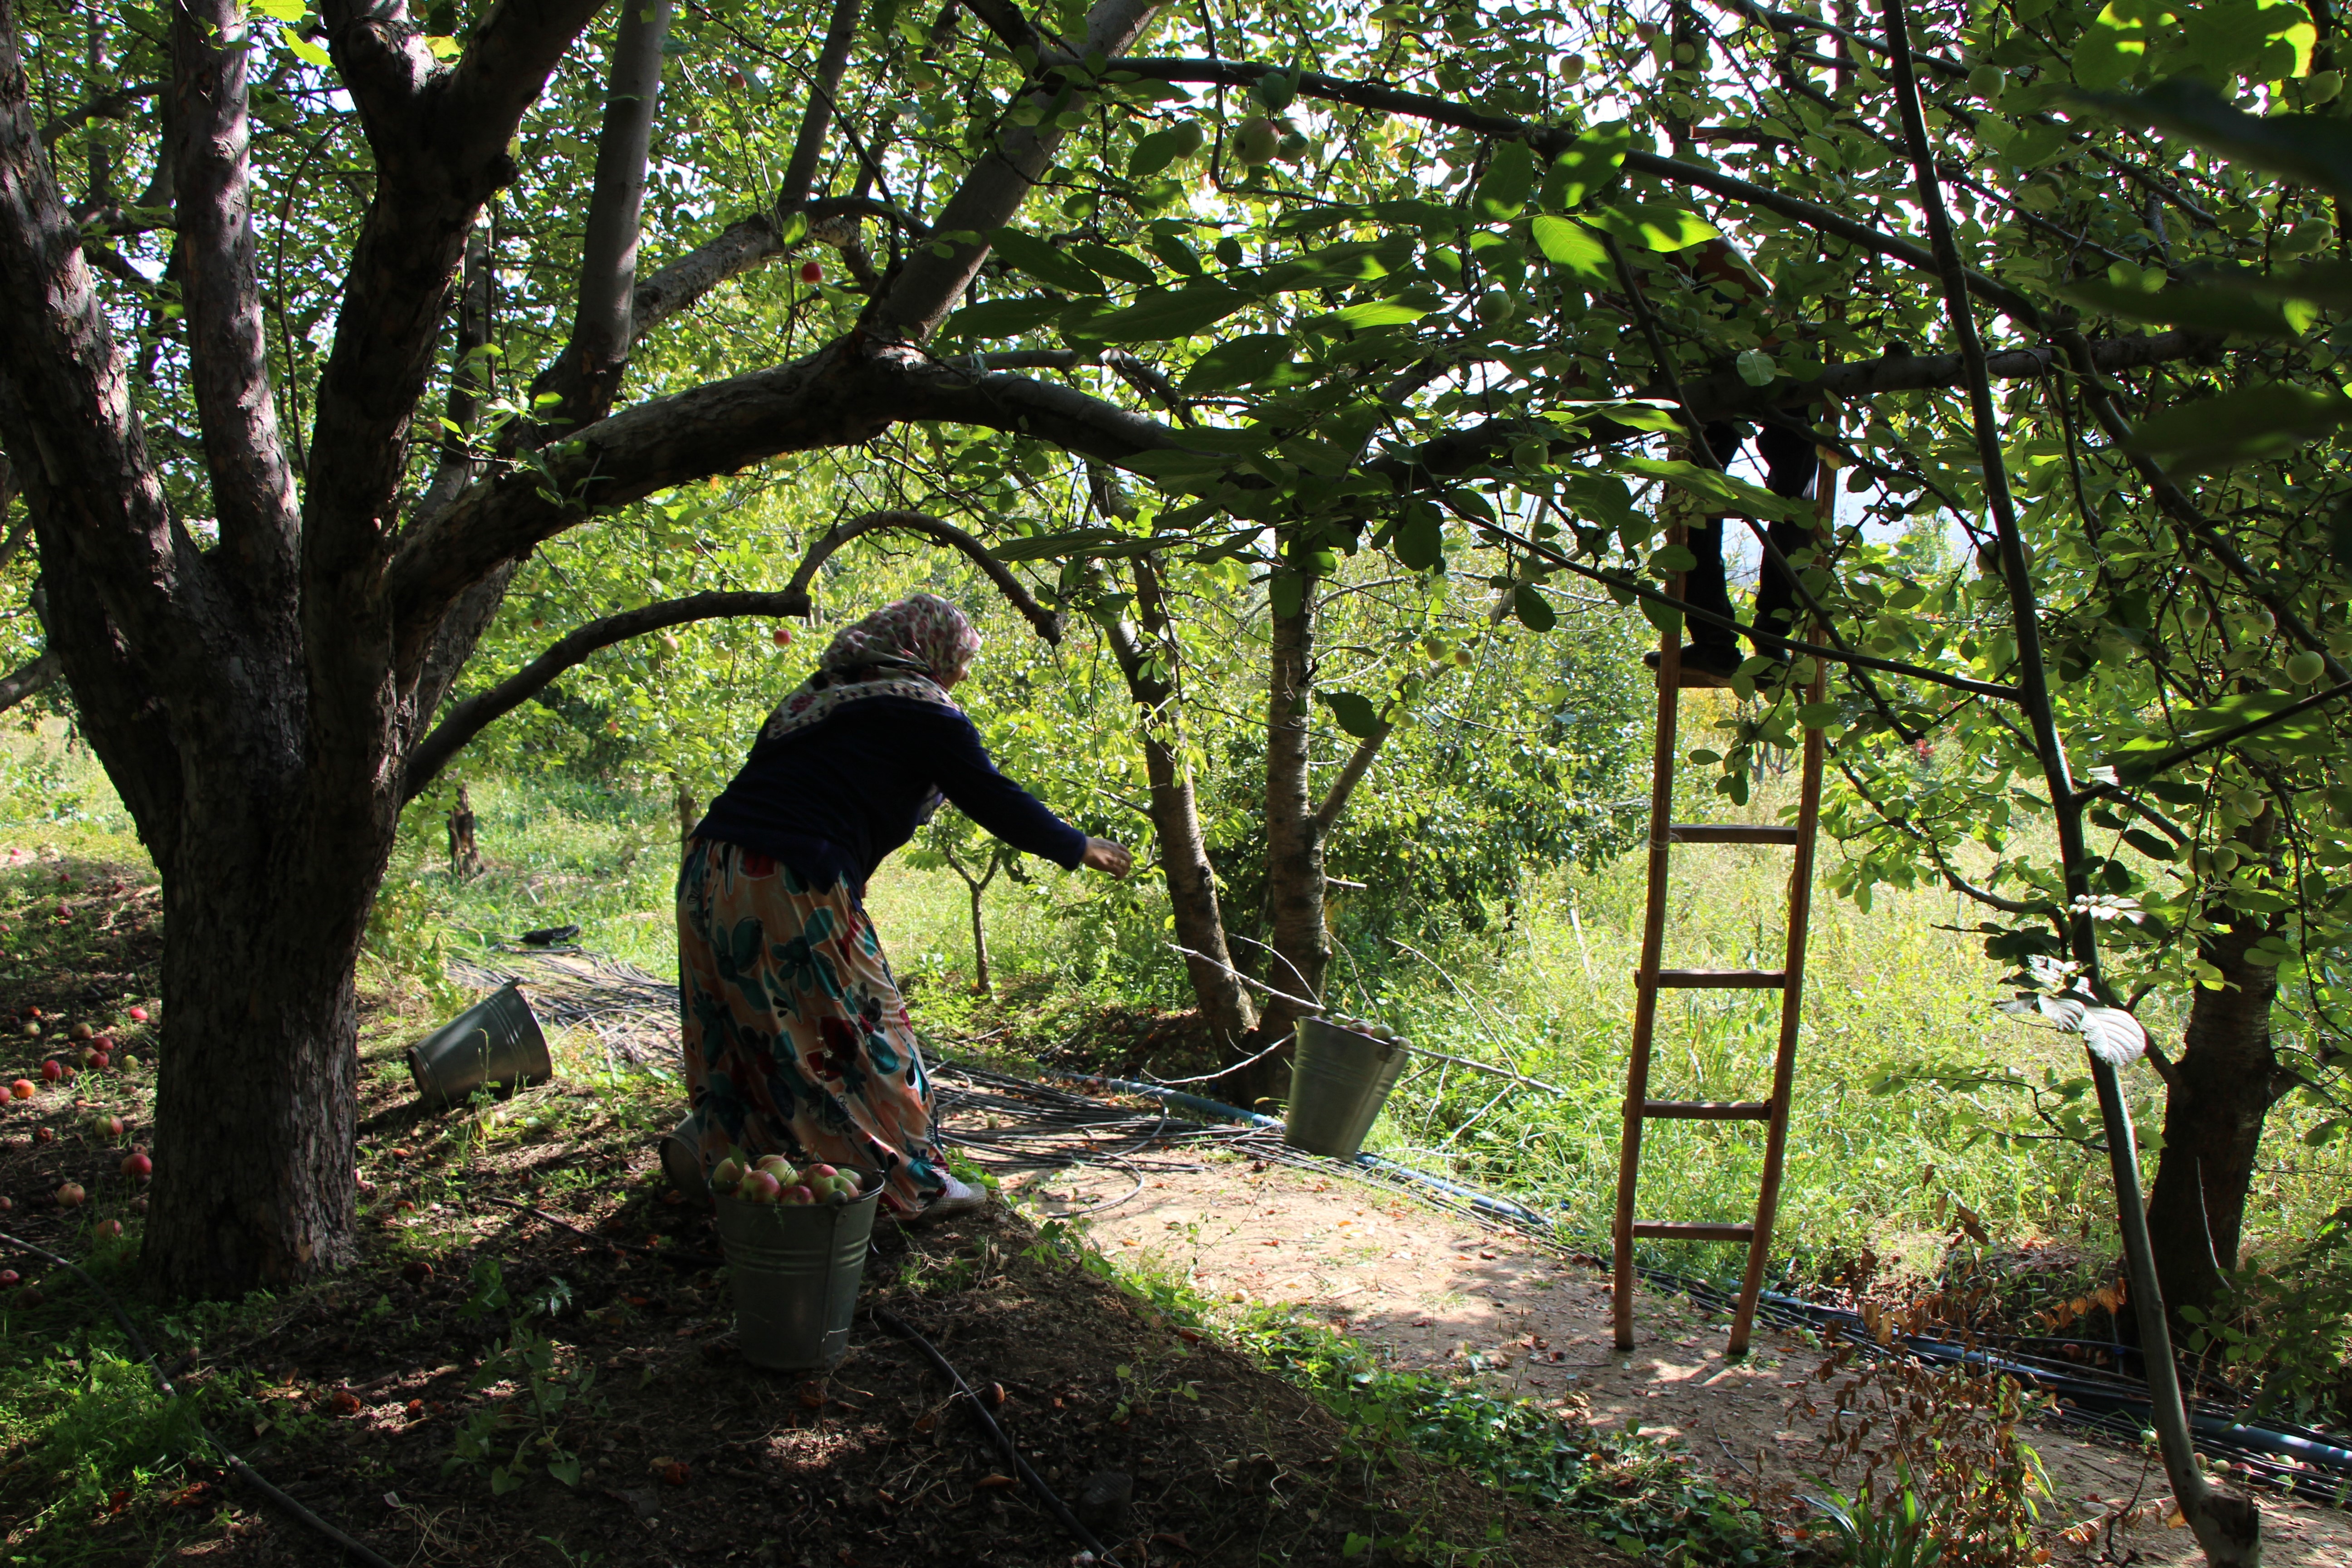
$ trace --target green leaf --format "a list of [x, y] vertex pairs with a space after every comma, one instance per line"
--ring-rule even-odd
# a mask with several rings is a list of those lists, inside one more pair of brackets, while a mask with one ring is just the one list
[[1036, 297], [986, 300], [957, 310], [943, 325], [941, 337], [960, 342], [1014, 335], [1031, 330], [1058, 317], [1069, 308], [1068, 300]]
[[1379, 710], [1371, 700], [1359, 694], [1316, 689], [1315, 697], [1330, 710], [1335, 721], [1343, 731], [1358, 740], [1370, 739], [1383, 728]]
[[1718, 230], [1696, 214], [1667, 204], [1643, 204], [1596, 208], [1589, 216], [1589, 220], [1624, 242], [1641, 244], [1654, 251], [1671, 253], [1720, 236]]
[[299, 59], [323, 68], [331, 68], [333, 63], [331, 54], [320, 45], [290, 33], [280, 34], [287, 48]]
[[1330, 320], [1346, 328], [1360, 329], [1407, 324], [1416, 321], [1428, 312], [1426, 309], [1402, 299], [1391, 298], [1348, 307], [1337, 312]]
[[1258, 381], [1289, 360], [1292, 345], [1287, 336], [1275, 333], [1254, 333], [1225, 340], [1197, 359], [1182, 382], [1182, 391], [1188, 395], [1198, 395], [1244, 385]]
[[2235, 390], [2212, 398], [2175, 405], [2140, 421], [2128, 445], [2185, 472], [2214, 472], [2239, 462], [2286, 457], [2308, 440], [2329, 433], [2352, 417], [2352, 400], [2342, 393], [2275, 383]]
[[1790, 500], [1741, 479], [1683, 461], [1643, 458], [1623, 458], [1619, 467], [1672, 484], [1716, 506], [1735, 509], [1742, 514], [1764, 518], [1790, 517], [1810, 509], [1811, 503]]
[[298, 23], [304, 15], [306, 7], [302, 0], [253, 0], [252, 9], [278, 21], [289, 23]]
[[1178, 130], [1171, 128], [1152, 132], [1140, 140], [1130, 154], [1127, 170], [1128, 177], [1132, 180], [1141, 180], [1160, 174], [1178, 159], [1181, 147], [1181, 136]]
[[1443, 563], [1443, 525], [1441, 518], [1434, 509], [1424, 505], [1410, 513], [1396, 528], [1393, 541], [1396, 556], [1409, 569], [1418, 572], [1431, 571]]
[[1107, 245], [1089, 242], [1071, 246], [1069, 253], [1097, 272], [1138, 286], [1148, 286], [1155, 282], [1157, 275], [1150, 264], [1129, 253]]
[[1034, 236], [1010, 226], [996, 230], [989, 238], [993, 251], [1007, 264], [1042, 282], [1076, 293], [1101, 294], [1107, 291], [1101, 278], [1073, 257]]
[[1148, 247], [1172, 269], [1190, 277], [1202, 277], [1204, 273], [1204, 268], [1197, 255], [1181, 238], [1171, 234], [1155, 232], [1147, 242]]
[[2076, 83], [2095, 91], [2117, 86], [2148, 64], [2150, 41], [2161, 42], [2169, 36], [2178, 20], [2167, 0], [2111, 0], [2074, 44], [2071, 63]]
[[1556, 160], [1546, 176], [1540, 199], [1542, 206], [1561, 211], [1572, 210], [1617, 179], [1632, 139], [1632, 130], [1624, 121], [1612, 121], [1593, 126]]
[[805, 212], [797, 210], [784, 216], [778, 233], [778, 245], [782, 246], [795, 245], [807, 236], [810, 222]]
[[1142, 542], [1132, 536], [1100, 528], [1045, 534], [991, 544], [989, 552], [1002, 562], [1012, 563], [1047, 559], [1084, 557], [1105, 552], [1103, 546], [1121, 546]]
[[1580, 279], [1598, 286], [1613, 287], [1617, 281], [1612, 263], [1603, 244], [1592, 231], [1572, 218], [1540, 214], [1531, 220], [1530, 234], [1545, 259], [1564, 268]]
[[2242, 112], [2203, 82], [2182, 78], [2167, 80], [2137, 96], [2094, 95], [2090, 100], [2126, 122], [2163, 130], [2220, 154], [2303, 184], [2321, 185], [2341, 195], [2352, 195], [2352, 121], [2315, 114], [2283, 113], [2259, 117]]
[[1512, 607], [1514, 615], [1527, 628], [1538, 633], [1550, 631], [1558, 624], [1556, 612], [1537, 588], [1531, 584], [1522, 583], [1516, 585], [1513, 592]]
[[1516, 216], [1523, 210], [1534, 182], [1534, 153], [1525, 140], [1498, 141], [1494, 146], [1486, 172], [1480, 181], [1474, 198], [1474, 209], [1486, 221], [1502, 222]]
[[1749, 350], [1739, 353], [1735, 361], [1735, 368], [1741, 381], [1749, 386], [1761, 388], [1771, 385], [1778, 373], [1770, 353], [1757, 350]]
[[1089, 340], [1114, 342], [1160, 341], [1193, 336], [1251, 302], [1251, 296], [1224, 285], [1202, 282], [1171, 292], [1148, 292], [1126, 308], [1107, 312], [1086, 322], [1081, 334]]
[[2241, 331], [2256, 334], [2298, 336], [2310, 329], [2317, 313], [2305, 300], [2264, 300], [2240, 288], [2178, 284], [2153, 293], [2102, 279], [2086, 279], [2053, 290], [2058, 297], [2088, 310], [2126, 320], [2220, 331]]

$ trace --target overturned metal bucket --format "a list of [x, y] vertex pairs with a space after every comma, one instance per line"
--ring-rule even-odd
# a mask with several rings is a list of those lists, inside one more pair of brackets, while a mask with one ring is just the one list
[[1285, 1130], [1285, 1143], [1310, 1152], [1345, 1159], [1356, 1156], [1410, 1055], [1406, 1046], [1345, 1030], [1319, 1018], [1307, 1018], [1299, 1023]]
[[752, 1365], [781, 1370], [828, 1369], [845, 1357], [882, 1184], [878, 1172], [858, 1171], [866, 1190], [846, 1205], [782, 1205], [748, 1203], [726, 1192], [715, 1195], [718, 1227], [728, 1263], [740, 1353]]
[[420, 1097], [449, 1102], [462, 1101], [484, 1085], [505, 1090], [551, 1078], [551, 1061], [541, 1027], [518, 986], [511, 982], [408, 1049], [406, 1058]]

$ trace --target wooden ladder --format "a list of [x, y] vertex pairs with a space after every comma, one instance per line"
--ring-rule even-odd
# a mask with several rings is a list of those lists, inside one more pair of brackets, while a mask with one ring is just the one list
[[[1676, 824], [1674, 820], [1674, 776], [1678, 753], [1680, 628], [1661, 635], [1646, 903], [1639, 966], [1613, 1231], [1612, 1280], [1616, 1349], [1633, 1349], [1634, 1242], [1638, 1238], [1746, 1242], [1748, 1258], [1726, 1354], [1738, 1358], [1748, 1349], [1770, 1244], [1782, 1173], [1799, 1030], [1824, 751], [1823, 731], [1809, 726], [1804, 734], [1799, 812], [1795, 826]], [[1662, 966], [1672, 847], [1675, 845], [1767, 844], [1791, 847], [1784, 965], [1779, 970], [1670, 969]], [[1782, 1007], [1769, 1098], [1758, 1102], [1652, 1099], [1650, 1082], [1659, 992], [1685, 988], [1778, 989]], [[1634, 1218], [1644, 1122], [1650, 1121], [1764, 1121], [1766, 1128], [1763, 1172], [1752, 1222], [1643, 1221]], [[1817, 505], [1825, 517], [1835, 494], [1824, 464]], [[1822, 701], [1826, 671], [1817, 663], [1807, 700]], [[1683, 598], [1685, 584], [1677, 574], [1672, 592]], [[1683, 531], [1676, 527], [1669, 539], [1680, 544]]]

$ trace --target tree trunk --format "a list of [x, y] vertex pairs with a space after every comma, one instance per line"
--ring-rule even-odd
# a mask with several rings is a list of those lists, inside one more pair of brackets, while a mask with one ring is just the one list
[[992, 991], [984, 927], [982, 901], [986, 882], [968, 882], [975, 971], [974, 992], [982, 996], [992, 995]]
[[1137, 611], [1144, 637], [1122, 621], [1106, 624], [1106, 634], [1141, 718], [1139, 740], [1146, 762], [1150, 808], [1178, 945], [1192, 951], [1183, 957], [1196, 1004], [1228, 1063], [1241, 1060], [1258, 1020], [1250, 994], [1238, 978], [1224, 931], [1215, 874], [1200, 822], [1194, 788], [1179, 750], [1171, 624], [1157, 572], [1148, 560], [1134, 563]]
[[2279, 1096], [2280, 1067], [2273, 1048], [2270, 1016], [2279, 985], [2276, 969], [2246, 962], [2246, 952], [2269, 931], [2268, 923], [2234, 914], [2234, 928], [2202, 943], [2200, 955], [2221, 971], [2226, 984], [2221, 988], [2198, 985], [2167, 1095], [2164, 1137], [2147, 1213], [2155, 1259], [2167, 1306], [2176, 1318], [2176, 1333], [2188, 1328], [2177, 1319], [2183, 1306], [2210, 1313], [2223, 1290], [2223, 1274], [2237, 1266], [2244, 1210], [2267, 1110]]
[[218, 827], [198, 819], [182, 825], [179, 850], [163, 866], [166, 937], [162, 969], [164, 1005], [156, 1110], [156, 1173], [142, 1254], [169, 1297], [232, 1298], [260, 1285], [287, 1285], [348, 1260], [352, 1249], [357, 1058], [353, 966], [380, 874], [319, 879], [293, 861], [292, 847], [262, 822], [226, 813]]
[[[1323, 832], [1313, 795], [1309, 764], [1315, 579], [1301, 574], [1295, 605], [1284, 606], [1278, 578], [1274, 608], [1267, 716], [1265, 812], [1267, 897], [1272, 956], [1265, 972], [1267, 984], [1288, 996], [1319, 1003], [1330, 952], [1326, 924]], [[1307, 1010], [1297, 1002], [1269, 995], [1254, 1042], [1259, 1051], [1289, 1032]], [[1286, 1091], [1292, 1050], [1288, 1046], [1248, 1069], [1252, 1100]]]

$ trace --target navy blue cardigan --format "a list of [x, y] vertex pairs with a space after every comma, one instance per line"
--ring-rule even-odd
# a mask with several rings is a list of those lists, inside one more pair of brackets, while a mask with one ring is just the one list
[[817, 724], [774, 741], [759, 740], [739, 774], [715, 801], [694, 833], [772, 856], [817, 888], [845, 880], [857, 896], [883, 858], [912, 837], [933, 787], [987, 831], [1022, 850], [1074, 869], [1080, 864], [1088, 838], [997, 771], [971, 720], [939, 704], [901, 697], [876, 697], [849, 704]]

